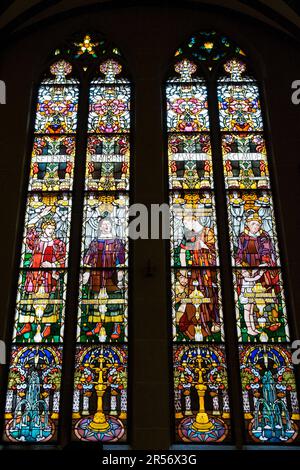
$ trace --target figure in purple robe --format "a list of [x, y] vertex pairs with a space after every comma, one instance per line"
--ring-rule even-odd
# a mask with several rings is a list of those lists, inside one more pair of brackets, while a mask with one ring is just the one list
[[84, 258], [84, 265], [94, 268], [113, 268], [103, 270], [91, 271], [89, 278], [89, 282], [90, 290], [94, 293], [99, 293], [101, 288], [106, 288], [108, 291], [117, 290], [117, 285], [118, 280], [115, 282], [113, 278], [117, 275], [116, 268], [124, 266], [125, 260], [125, 248], [124, 243], [121, 239], [115, 238], [112, 233], [112, 224], [111, 219], [105, 218], [100, 221], [99, 225], [98, 238], [93, 240], [90, 244]]
[[235, 261], [237, 266], [243, 266], [256, 267], [265, 265], [266, 266], [276, 266], [276, 257], [273, 243], [269, 234], [261, 228], [262, 224], [262, 219], [255, 213], [247, 217], [244, 231], [239, 235], [237, 252]]
[[[83, 284], [88, 284], [91, 298], [97, 298], [103, 289], [109, 294], [114, 292], [123, 288], [123, 281], [124, 271], [116, 268], [124, 267], [125, 263], [125, 246], [122, 240], [114, 236], [113, 232], [111, 219], [106, 217], [100, 220], [98, 230], [98, 235], [97, 239], [92, 240], [84, 257], [83, 261], [85, 266], [93, 268], [98, 268], [87, 271], [83, 274]], [[116, 340], [120, 334], [120, 325], [117, 321], [114, 325], [114, 330], [111, 337]], [[95, 332], [101, 328], [102, 322], [98, 321]], [[96, 318], [98, 314], [100, 319], [100, 312], [94, 312], [93, 315]], [[108, 310], [105, 315], [109, 317]]]

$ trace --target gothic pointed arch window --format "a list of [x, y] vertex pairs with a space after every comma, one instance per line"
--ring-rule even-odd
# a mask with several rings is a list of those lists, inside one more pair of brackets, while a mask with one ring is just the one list
[[[37, 88], [28, 186], [15, 308], [5, 410], [4, 440], [13, 443], [53, 443], [59, 441], [60, 423], [68, 421], [63, 403], [73, 402], [72, 427], [74, 440], [108, 442], [126, 440], [127, 431], [128, 293], [128, 247], [127, 224], [128, 220], [131, 110], [131, 86], [124, 60], [119, 50], [98, 34], [87, 34], [76, 36], [54, 52], [44, 75]], [[74, 386], [66, 387], [74, 374]], [[75, 359], [75, 374], [70, 373]]]
[[[166, 115], [168, 146], [168, 174], [171, 214], [171, 257], [172, 320], [175, 441], [198, 444], [228, 442], [233, 439], [237, 427], [243, 428], [243, 442], [261, 444], [282, 444], [299, 442], [299, 408], [291, 350], [292, 330], [292, 317], [287, 313], [285, 284], [273, 205], [272, 179], [269, 173], [270, 157], [267, 144], [265, 122], [261, 106], [260, 88], [246, 53], [225, 36], [212, 31], [194, 34], [175, 54], [166, 84]], [[230, 396], [234, 387], [243, 404], [240, 420], [236, 415], [230, 417]], [[234, 363], [236, 356], [240, 374], [238, 386], [226, 366]]]

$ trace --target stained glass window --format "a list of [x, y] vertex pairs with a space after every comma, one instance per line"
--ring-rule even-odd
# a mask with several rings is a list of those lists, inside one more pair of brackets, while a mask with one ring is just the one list
[[171, 270], [173, 338], [174, 397], [176, 428], [176, 441], [194, 443], [226, 442], [230, 437], [230, 416], [224, 336], [218, 247], [211, 143], [210, 142], [210, 124], [208, 106], [207, 85], [201, 68], [196, 61], [184, 57], [175, 62], [166, 86], [169, 174], [171, 229]]
[[[76, 342], [73, 396], [69, 397], [73, 404], [73, 440], [113, 442], [127, 440], [128, 286], [129, 252], [128, 247], [129, 173], [131, 113], [130, 109], [131, 87], [120, 51], [97, 34], [78, 35], [56, 50], [51, 64], [37, 90], [34, 131], [17, 288], [12, 343], [6, 399], [4, 439], [9, 442], [50, 443], [57, 441], [62, 412], [61, 397], [64, 375], [71, 364], [64, 363], [64, 344]], [[71, 231], [81, 230], [82, 224], [80, 269], [78, 269], [79, 290], [68, 282], [78, 251], [72, 244], [77, 235], [70, 237]], [[74, 312], [69, 297], [78, 294], [78, 312]], [[69, 324], [77, 324], [77, 328], [73, 338]], [[83, 159], [82, 148], [87, 150]], [[68, 338], [64, 333], [67, 324]]]
[[5, 412], [5, 432], [4, 439], [13, 442], [49, 442], [57, 439], [58, 423], [60, 412], [60, 391], [63, 351], [68, 262], [70, 247], [70, 227], [72, 203], [72, 195], [79, 88], [79, 82], [73, 73], [72, 64], [65, 60], [58, 60], [51, 65], [39, 88], [35, 118], [34, 135], [21, 255], [16, 303], [12, 351], [10, 362]]
[[239, 347], [246, 440], [250, 442], [274, 444], [292, 442], [299, 439], [299, 411], [293, 367], [289, 343], [290, 337], [283, 279], [270, 181], [259, 90], [257, 83], [251, 72], [247, 61], [233, 56], [223, 64], [218, 82], [219, 115], [228, 210], [236, 317]]
[[[282, 263], [270, 174], [271, 164], [261, 105], [260, 88], [245, 52], [224, 35], [211, 31], [193, 35], [175, 54], [165, 89], [170, 219], [170, 263], [173, 396], [176, 442], [187, 444], [234, 443], [236, 426], [244, 426], [244, 443], [275, 445], [299, 442], [300, 413], [291, 347], [293, 336], [286, 283]], [[50, 444], [57, 442], [63, 413], [62, 399], [66, 369], [72, 365], [65, 362], [66, 344], [74, 342], [72, 401], [72, 440], [111, 443], [127, 441], [128, 381], [128, 319], [130, 254], [128, 235], [131, 139], [131, 85], [121, 52], [98, 35], [84, 34], [58, 49], [37, 90], [28, 185], [18, 271], [5, 408], [4, 440], [9, 443]], [[237, 418], [231, 398], [234, 385], [231, 363], [239, 362], [240, 382], [238, 386], [242, 405], [243, 422]], [[76, 271], [78, 286], [71, 286], [70, 277], [73, 257], [78, 260]], [[73, 246], [75, 230], [81, 230], [81, 250]], [[229, 344], [228, 331], [234, 329], [236, 344]], [[70, 309], [73, 293], [77, 309]], [[69, 328], [65, 329], [73, 320], [74, 336]]]
[[[234, 360], [233, 355], [239, 358], [240, 372], [240, 388], [235, 390], [242, 398], [244, 423], [244, 442], [259, 444], [285, 444], [299, 441], [299, 408], [291, 347], [292, 332], [287, 310], [286, 290], [280, 254], [264, 124], [259, 86], [244, 51], [225, 36], [212, 31], [196, 34], [176, 51], [166, 89], [168, 144], [168, 163], [171, 217], [171, 264], [174, 398], [176, 429], [176, 441], [188, 443], [227, 442], [231, 439], [229, 401], [231, 376], [226, 372], [226, 363]], [[228, 273], [226, 257], [229, 251], [232, 276], [233, 302], [222, 300], [223, 272]], [[228, 222], [221, 220], [218, 231], [216, 215], [218, 208], [227, 206]], [[236, 330], [236, 344], [227, 344], [227, 332], [232, 324]], [[218, 239], [223, 244], [221, 264], [218, 247]], [[242, 425], [235, 416], [235, 426]]]
[[85, 441], [113, 442], [126, 440], [127, 404], [128, 278], [129, 255], [128, 244], [129, 178], [129, 162], [130, 104], [131, 88], [129, 80], [125, 77], [121, 63], [115, 59], [110, 58], [100, 62], [97, 75], [92, 78], [89, 93], [89, 102], [85, 193], [83, 213], [83, 225], [77, 332], [76, 364], [73, 405], [73, 437]]

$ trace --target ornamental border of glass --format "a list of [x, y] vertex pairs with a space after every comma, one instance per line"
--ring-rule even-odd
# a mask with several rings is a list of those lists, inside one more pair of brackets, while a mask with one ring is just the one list
[[[131, 114], [130, 108], [131, 86], [124, 61], [118, 49], [96, 33], [83, 35], [76, 35], [54, 52], [44, 77], [37, 86], [37, 96], [32, 114], [34, 121], [26, 207], [22, 226], [23, 234], [17, 296], [13, 301], [15, 314], [5, 405], [3, 443], [52, 444], [65, 441], [72, 427], [74, 440], [108, 442], [127, 441], [128, 287], [128, 217]], [[89, 217], [83, 215], [84, 195], [90, 210]], [[82, 216], [89, 228], [89, 235], [85, 229], [81, 238]], [[98, 243], [92, 258], [90, 247]], [[99, 244], [100, 226], [105, 229]], [[71, 338], [77, 341], [76, 352]], [[68, 398], [73, 395], [73, 408]], [[82, 257], [80, 262], [80, 247], [82, 243]], [[75, 370], [71, 367], [75, 358]], [[78, 291], [80, 274], [80, 295]]]
[[[166, 84], [166, 116], [168, 143], [168, 167], [171, 214], [171, 262], [174, 419], [174, 441], [188, 444], [207, 444], [232, 442], [275, 445], [299, 442], [299, 408], [294, 370], [291, 357], [289, 327], [281, 269], [265, 139], [265, 130], [260, 102], [260, 90], [244, 51], [225, 36], [214, 31], [194, 34], [175, 54]], [[232, 408], [231, 425], [228, 392], [228, 379], [230, 379], [229, 393], [235, 403], [242, 402], [243, 411]], [[212, 276], [218, 262], [216, 238], [217, 224], [221, 263], [219, 267], [221, 277]], [[231, 292], [234, 286], [234, 301], [224, 295], [223, 309], [220, 292]], [[221, 220], [227, 211], [228, 223]], [[225, 348], [227, 355], [228, 376], [226, 369]], [[212, 203], [215, 194], [216, 204]]]

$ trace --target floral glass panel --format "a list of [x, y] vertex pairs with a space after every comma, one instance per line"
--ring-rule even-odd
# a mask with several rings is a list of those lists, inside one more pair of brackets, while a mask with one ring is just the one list
[[289, 340], [289, 335], [285, 302], [282, 279], [280, 270], [257, 267], [256, 269], [235, 269], [233, 273], [234, 279], [234, 288], [237, 319], [237, 325], [239, 341], [246, 342], [284, 342]]
[[106, 133], [104, 134], [130, 132], [130, 104], [131, 88], [127, 79], [117, 77], [122, 72], [122, 66], [117, 62], [113, 60], [107, 60], [100, 65], [100, 71], [102, 76], [93, 80], [90, 89], [90, 102], [88, 122], [88, 132], [93, 133]]
[[263, 123], [262, 119], [258, 86], [254, 82], [248, 82], [249, 78], [244, 76], [246, 66], [242, 62], [232, 59], [225, 63], [224, 70], [228, 75], [219, 80], [218, 90], [219, 112], [219, 118], [221, 131], [236, 131], [240, 132], [259, 131], [263, 131]]
[[71, 199], [69, 193], [31, 193], [28, 198], [26, 211], [24, 236], [22, 250], [22, 266], [35, 269], [42, 268], [66, 268], [69, 245], [69, 237], [71, 210]]
[[176, 64], [174, 68], [179, 76], [170, 79], [167, 84], [166, 89], [167, 113], [167, 127], [169, 132], [196, 132], [209, 130], [209, 121], [207, 97], [207, 91], [205, 81], [195, 75], [197, 68], [196, 64], [188, 60], [184, 59]]
[[174, 397], [176, 428], [176, 440], [196, 444], [226, 442], [230, 437], [230, 411], [228, 391], [228, 381], [224, 346], [206, 346], [199, 344], [197, 345], [174, 345]]
[[249, 345], [240, 347], [240, 359], [242, 386], [244, 415], [247, 438], [247, 442], [258, 443], [283, 444], [299, 440], [299, 430], [300, 418], [292, 357], [290, 349], [274, 345]]
[[39, 100], [36, 119], [35, 130], [36, 133], [54, 134], [72, 133], [76, 130], [77, 120], [77, 113], [78, 91], [77, 87], [56, 86], [55, 88], [51, 86], [45, 86], [40, 89], [38, 98]]
[[71, 136], [51, 136], [46, 135], [42, 136], [36, 136], [34, 140], [31, 164], [30, 180], [29, 185], [29, 190], [42, 191], [53, 191], [62, 190], [66, 191], [72, 189], [75, 151], [75, 137]]
[[262, 130], [262, 121], [260, 108], [260, 104], [258, 96], [258, 88], [256, 85], [248, 84], [247, 86], [235, 84], [237, 85], [223, 85], [218, 87], [219, 95], [220, 124], [222, 130], [229, 131], [240, 131], [244, 132], [253, 131], [258, 131]]
[[105, 345], [101, 346], [85, 346], [79, 345], [76, 350], [75, 373], [73, 405], [73, 424], [74, 434], [77, 440], [88, 441], [100, 441], [104, 442], [126, 441], [127, 402], [127, 348], [124, 344], [122, 347]]
[[209, 134], [170, 134], [168, 138], [169, 173], [169, 185], [170, 189], [204, 189], [213, 187], [212, 172], [212, 161], [210, 139]]
[[90, 193], [86, 196], [84, 210], [83, 256], [82, 262], [84, 267], [97, 268], [115, 268], [127, 266], [128, 248], [128, 195], [121, 193], [114, 195], [105, 195], [101, 193]]
[[90, 104], [89, 125], [89, 132], [117, 133], [129, 131], [129, 110], [128, 103], [130, 96], [130, 88], [126, 87], [112, 87], [109, 89], [106, 87], [101, 88], [97, 86], [91, 87], [90, 94]]
[[62, 356], [62, 348], [58, 346], [37, 346], [33, 347], [13, 346], [8, 381], [8, 386], [5, 409], [5, 432], [4, 437], [6, 441], [17, 442], [40, 443], [57, 439], [57, 427], [59, 416], [60, 390], [61, 380]]
[[166, 94], [167, 98], [168, 110], [167, 126], [169, 131], [188, 132], [208, 131], [209, 127], [206, 86], [201, 84], [201, 80], [200, 83], [196, 85], [171, 84], [167, 85]]
[[86, 181], [86, 189], [91, 190], [129, 190], [129, 138], [125, 135], [112, 136], [94, 135], [88, 138], [87, 158]]
[[63, 60], [57, 62], [50, 67], [50, 71], [54, 78], [50, 79], [45, 79], [42, 83], [39, 89], [35, 125], [35, 133], [40, 134], [53, 134], [72, 133], [76, 132], [79, 90], [77, 80], [68, 78], [72, 71], [71, 64]]
[[237, 134], [223, 134], [222, 139], [222, 145], [224, 168], [225, 183], [227, 188], [234, 189], [264, 189], [269, 188], [269, 175], [265, 144], [263, 137], [258, 134], [249, 134], [245, 133]]
[[276, 266], [280, 265], [275, 222], [271, 194], [267, 191], [230, 191], [228, 194], [228, 204], [231, 242], [232, 250], [232, 263], [236, 266], [250, 266], [254, 267], [263, 266]]
[[[127, 321], [128, 313], [128, 285], [127, 272], [121, 269], [100, 269], [81, 271], [80, 282], [80, 297], [79, 302], [80, 308], [80, 312], [78, 320], [78, 325], [77, 342], [106, 342], [113, 341], [123, 342], [127, 339], [128, 331]], [[120, 326], [120, 334], [115, 334], [117, 326]]]
[[66, 272], [61, 270], [53, 269], [34, 270], [33, 269], [20, 271], [18, 287], [17, 302], [13, 340], [17, 342], [33, 343], [48, 342], [62, 342], [66, 291]]
[[218, 265], [216, 224], [215, 216], [214, 197], [209, 191], [200, 191], [196, 193], [182, 192], [175, 192], [170, 195], [171, 227], [171, 248], [172, 262], [174, 267], [188, 267], [213, 266]]
[[176, 341], [194, 341], [198, 342], [207, 341], [207, 342], [224, 340], [222, 313], [220, 277], [219, 270], [203, 268], [201, 269], [186, 269], [174, 270], [172, 273], [172, 284], [173, 288], [172, 293], [173, 317], [173, 339]]

